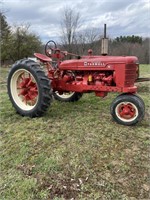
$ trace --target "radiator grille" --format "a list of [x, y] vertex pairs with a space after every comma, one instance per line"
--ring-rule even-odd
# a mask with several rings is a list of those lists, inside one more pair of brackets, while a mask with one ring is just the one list
[[125, 70], [125, 85], [126, 87], [131, 86], [133, 86], [135, 82], [136, 78], [136, 67], [137, 69], [136, 64], [127, 64]]

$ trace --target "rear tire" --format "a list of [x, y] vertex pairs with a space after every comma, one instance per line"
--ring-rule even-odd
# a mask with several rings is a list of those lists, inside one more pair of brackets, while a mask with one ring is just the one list
[[125, 125], [134, 125], [139, 122], [143, 120], [145, 112], [145, 105], [142, 99], [136, 95], [128, 94], [121, 94], [123, 95], [119, 95], [116, 99], [115, 98], [111, 105], [110, 110], [112, 116], [115, 121], [120, 124]]
[[68, 92], [61, 94], [57, 93], [59, 92], [54, 92], [53, 95], [56, 100], [63, 102], [73, 102], [77, 101], [81, 98], [83, 94], [78, 92]]
[[12, 67], [9, 73], [7, 83], [8, 94], [12, 104], [18, 113], [23, 116], [36, 117], [42, 116], [47, 110], [49, 106], [52, 99], [52, 95], [50, 86], [50, 82], [42, 69], [41, 71], [40, 65], [35, 62], [31, 60], [26, 59], [22, 59], [24, 60], [17, 61]]

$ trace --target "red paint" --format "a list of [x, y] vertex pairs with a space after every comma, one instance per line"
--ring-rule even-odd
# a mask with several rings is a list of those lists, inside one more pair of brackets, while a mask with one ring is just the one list
[[51, 62], [52, 60], [52, 59], [45, 55], [38, 53], [34, 53], [34, 56], [38, 58], [40, 60], [44, 62]]
[[[133, 56], [93, 56], [91, 50], [88, 51], [89, 56], [84, 56], [79, 59], [63, 60], [66, 55], [70, 54], [70, 53], [56, 49], [54, 54], [52, 54], [50, 58], [44, 55], [35, 53], [35, 56], [39, 58], [45, 63], [45, 61], [47, 66], [48, 72], [48, 76], [51, 81], [51, 85], [54, 91], [63, 92], [69, 91], [82, 92], [86, 92], [93, 91], [98, 96], [105, 96], [109, 92], [117, 92], [134, 93], [137, 91], [137, 87], [134, 84], [137, 77], [137, 66], [138, 61], [137, 57]], [[50, 60], [57, 57], [57, 66], [52, 66]], [[75, 55], [74, 53], [70, 55]]]
[[126, 119], [131, 119], [135, 116], [136, 112], [135, 108], [129, 103], [128, 104], [124, 104], [123, 103], [119, 106], [118, 110], [118, 113], [121, 118]]
[[18, 92], [18, 96], [21, 96], [22, 97], [22, 101], [26, 102], [27, 103], [28, 101], [33, 102], [35, 101], [37, 96], [38, 96], [38, 92], [36, 83], [34, 82], [33, 81], [30, 76], [30, 75], [29, 73], [29, 78], [24, 77], [22, 76], [18, 78], [18, 87], [17, 85]]

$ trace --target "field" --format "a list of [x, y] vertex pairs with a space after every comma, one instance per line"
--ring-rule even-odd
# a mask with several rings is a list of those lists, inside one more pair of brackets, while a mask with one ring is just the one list
[[[76, 103], [64, 103], [53, 101], [48, 111], [43, 117], [31, 119], [27, 117], [22, 117], [17, 114], [9, 101], [6, 88], [6, 81], [9, 68], [1, 68], [0, 88], [1, 114], [0, 118], [1, 128], [0, 126], [1, 143], [0, 198], [2, 200], [66, 200], [64, 199], [77, 200], [134, 200], [138, 199], [142, 200], [146, 200], [150, 199], [150, 167], [149, 163], [150, 143], [150, 118], [150, 107], [149, 82], [137, 83], [139, 89], [138, 93], [143, 99], [145, 103], [146, 109], [144, 120], [135, 126], [123, 126], [116, 123], [112, 120], [109, 109], [111, 101], [118, 95], [115, 93], [111, 93], [103, 99], [94, 96], [94, 94], [84, 94], [82, 98]], [[150, 77], [150, 65], [140, 65], [141, 77]]]

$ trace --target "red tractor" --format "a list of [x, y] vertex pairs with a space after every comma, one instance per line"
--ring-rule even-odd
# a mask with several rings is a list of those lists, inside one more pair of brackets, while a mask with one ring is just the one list
[[[110, 92], [117, 92], [122, 93], [114, 99], [110, 107], [111, 114], [114, 120], [119, 123], [125, 125], [133, 125], [140, 121], [144, 118], [145, 108], [143, 100], [138, 96], [136, 94], [138, 88], [134, 85], [138, 75], [139, 66], [138, 58], [133, 56], [106, 56], [104, 47], [103, 55], [92, 56], [92, 50], [88, 50], [88, 55], [79, 57], [78, 55], [72, 54], [77, 59], [65, 60], [65, 58], [69, 53], [58, 49], [54, 41], [49, 41], [45, 47], [45, 55], [37, 53], [34, 54], [38, 61], [36, 62], [30, 59], [23, 59], [16, 62], [11, 69], [8, 76], [8, 93], [11, 101], [17, 112], [22, 116], [37, 117], [43, 115], [48, 108], [51, 102], [53, 95], [55, 99], [64, 102], [72, 102], [77, 101], [81, 98], [83, 93], [95, 92], [95, 96], [104, 97]], [[106, 42], [104, 38], [104, 43]]]

